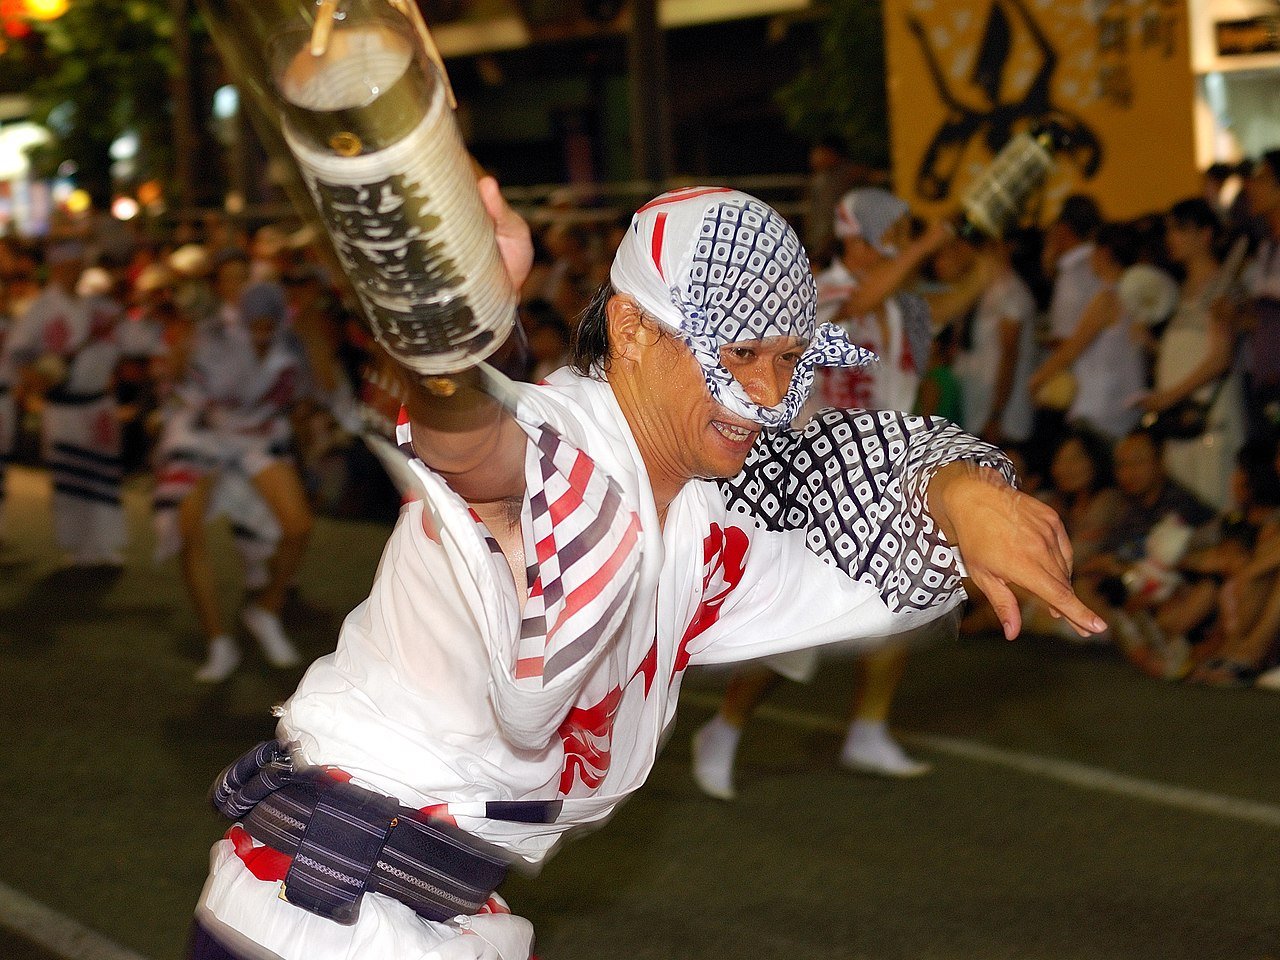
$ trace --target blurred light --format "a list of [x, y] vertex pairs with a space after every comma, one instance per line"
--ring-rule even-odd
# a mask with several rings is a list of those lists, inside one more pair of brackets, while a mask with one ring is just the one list
[[131, 159], [137, 156], [139, 145], [139, 137], [135, 131], [127, 131], [110, 144], [109, 153], [112, 159], [119, 161]]
[[127, 221], [132, 219], [137, 216], [140, 210], [138, 202], [131, 197], [121, 196], [114, 200], [111, 207], [111, 213], [117, 219], [123, 221]]
[[66, 13], [68, 8], [68, 0], [25, 0], [25, 9], [26, 15], [34, 19], [44, 21], [56, 19]]
[[139, 185], [137, 192], [138, 200], [143, 206], [150, 207], [160, 201], [163, 195], [163, 189], [158, 180], [150, 180]]
[[47, 125], [61, 136], [67, 137], [72, 131], [76, 110], [74, 104], [68, 101], [64, 101], [51, 109], [47, 115]]
[[0, 180], [9, 180], [27, 175], [30, 168], [28, 152], [31, 148], [47, 144], [51, 138], [48, 130], [37, 124], [23, 121], [0, 128]]
[[57, 176], [63, 178], [73, 177], [78, 171], [78, 166], [74, 160], [66, 160], [58, 165], [56, 172]]
[[245, 200], [242, 194], [237, 191], [232, 191], [227, 193], [224, 203], [224, 207], [227, 213], [233, 216], [240, 214], [245, 209]]
[[225, 120], [236, 116], [239, 110], [239, 96], [237, 88], [232, 85], [224, 85], [216, 90], [213, 97], [212, 113], [215, 118]]
[[89, 210], [92, 205], [92, 201], [88, 192], [82, 189], [75, 189], [68, 194], [65, 201], [65, 205], [68, 211], [74, 214], [84, 213]]

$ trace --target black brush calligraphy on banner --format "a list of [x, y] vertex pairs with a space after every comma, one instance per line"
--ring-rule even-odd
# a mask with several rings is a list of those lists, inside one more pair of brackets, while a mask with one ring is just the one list
[[[907, 26], [918, 42], [937, 93], [947, 112], [923, 155], [915, 179], [916, 194], [929, 201], [949, 198], [963, 159], [972, 141], [979, 137], [993, 156], [1017, 133], [1026, 128], [1051, 129], [1061, 150], [1074, 160], [1087, 180], [1094, 176], [1102, 163], [1104, 149], [1098, 137], [1082, 119], [1052, 102], [1052, 84], [1060, 56], [1021, 0], [995, 0], [989, 10], [971, 79], [984, 98], [978, 107], [965, 103], [953, 92], [941, 68], [938, 56], [929, 42], [924, 24], [915, 16], [907, 16]], [[1005, 9], [1011, 7], [1040, 54], [1040, 65], [1028, 86], [1016, 97], [1005, 99], [1005, 76], [1014, 39], [1014, 25]]]
[[420, 354], [438, 354], [483, 347], [492, 340], [492, 332], [478, 330], [475, 315], [458, 290], [465, 278], [456, 262], [445, 254], [443, 244], [430, 236], [441, 226], [440, 216], [427, 212], [428, 197], [402, 174], [396, 174], [371, 184], [336, 184], [308, 177], [310, 189], [333, 239], [335, 250], [380, 338], [389, 349]]

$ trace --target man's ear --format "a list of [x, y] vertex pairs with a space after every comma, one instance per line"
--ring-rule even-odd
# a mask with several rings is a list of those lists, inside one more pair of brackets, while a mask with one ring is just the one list
[[609, 340], [614, 356], [619, 359], [633, 361], [638, 360], [643, 351], [657, 342], [661, 335], [654, 321], [648, 318], [636, 302], [630, 296], [619, 294], [612, 297], [606, 306], [606, 315], [609, 331]]

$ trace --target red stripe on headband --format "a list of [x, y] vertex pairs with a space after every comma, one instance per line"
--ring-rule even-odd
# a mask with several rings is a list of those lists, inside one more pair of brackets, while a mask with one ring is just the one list
[[732, 188], [720, 187], [710, 188], [688, 188], [683, 191], [679, 191], [674, 194], [663, 196], [651, 201], [638, 209], [637, 214], [642, 213], [651, 208], [662, 205], [679, 202], [710, 194], [734, 192]]
[[651, 253], [653, 261], [661, 279], [665, 280], [661, 263], [662, 247], [667, 216], [665, 212], [657, 215], [652, 238]]

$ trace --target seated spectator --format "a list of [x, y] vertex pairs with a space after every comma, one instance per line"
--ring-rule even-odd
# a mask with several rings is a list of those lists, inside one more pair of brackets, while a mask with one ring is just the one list
[[1075, 588], [1088, 594], [1103, 618], [1115, 628], [1115, 637], [1123, 646], [1130, 642], [1137, 629], [1133, 617], [1150, 614], [1177, 584], [1177, 575], [1172, 568], [1191, 544], [1193, 533], [1213, 520], [1213, 511], [1168, 476], [1162, 466], [1161, 444], [1154, 435], [1138, 430], [1117, 443], [1114, 454], [1116, 487], [1122, 497], [1123, 506], [1097, 554], [1076, 565]]
[[[1086, 431], [1072, 430], [1061, 440], [1052, 457], [1048, 485], [1036, 493], [1037, 498], [1051, 505], [1061, 517], [1072, 545], [1077, 570], [1102, 551], [1124, 510], [1123, 497], [1111, 487], [1112, 471], [1110, 446], [1105, 439]], [[1034, 599], [1024, 601], [1021, 608], [1026, 631], [1075, 639], [1076, 634], [1051, 615], [1047, 607]], [[965, 632], [999, 629], [1000, 625], [989, 605], [976, 599], [962, 625]], [[971, 597], [977, 596], [975, 590], [968, 590]]]
[[1168, 680], [1183, 676], [1196, 665], [1217, 656], [1224, 640], [1217, 618], [1223, 584], [1247, 566], [1260, 538], [1269, 538], [1280, 519], [1280, 479], [1276, 476], [1272, 445], [1253, 443], [1239, 451], [1232, 479], [1235, 508], [1220, 515], [1196, 536], [1201, 543], [1189, 550], [1177, 564], [1178, 582], [1170, 596], [1150, 610], [1139, 611], [1117, 623], [1120, 648], [1127, 658], [1145, 672]]
[[1277, 463], [1275, 439], [1269, 438], [1260, 442], [1270, 456], [1258, 457], [1257, 441], [1246, 446], [1250, 457], [1269, 460], [1272, 473], [1261, 482], [1269, 486], [1266, 496], [1270, 510], [1260, 510], [1257, 525], [1243, 532], [1252, 543], [1245, 559], [1237, 565], [1224, 582], [1218, 598], [1217, 647], [1215, 655], [1200, 664], [1188, 678], [1193, 682], [1217, 686], [1248, 686], [1276, 665], [1280, 647], [1280, 515], [1274, 503], [1280, 500], [1280, 480], [1275, 479], [1280, 467]]
[[[1072, 429], [1060, 443], [1051, 460], [1049, 486], [1037, 496], [1054, 507], [1061, 517], [1071, 542], [1077, 570], [1103, 551], [1124, 510], [1124, 500], [1112, 486], [1112, 464], [1110, 448], [1105, 438], [1085, 430]], [[1061, 621], [1051, 617], [1047, 607], [1033, 599], [1024, 605], [1023, 614], [1026, 629], [1041, 633], [1075, 637], [1074, 632], [1062, 630]]]

